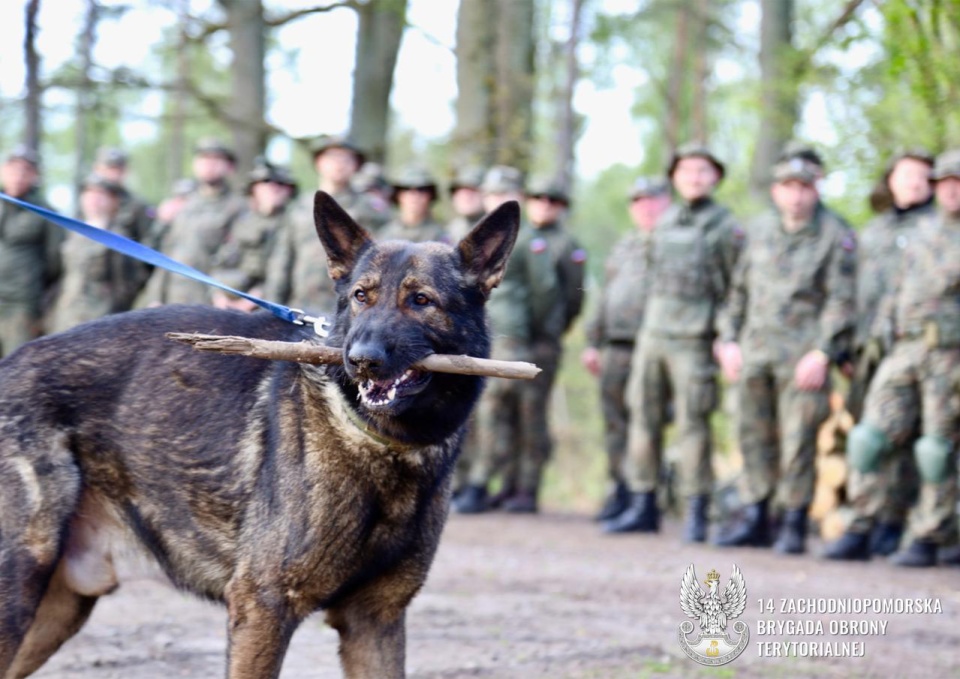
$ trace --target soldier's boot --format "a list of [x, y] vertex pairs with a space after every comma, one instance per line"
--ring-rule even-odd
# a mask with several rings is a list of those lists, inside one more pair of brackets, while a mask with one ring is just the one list
[[723, 547], [736, 546], [769, 546], [769, 532], [768, 499], [759, 502], [747, 505], [743, 509], [741, 518], [735, 523], [720, 533], [714, 541], [714, 545]]
[[791, 509], [785, 512], [778, 539], [772, 548], [777, 552], [783, 554], [803, 554], [806, 550], [805, 542], [807, 533], [808, 511], [806, 507]]
[[833, 560], [864, 561], [871, 559], [870, 534], [847, 531], [840, 538], [826, 546], [822, 557]]
[[626, 509], [618, 515], [604, 523], [602, 529], [604, 533], [611, 534], [633, 532], [657, 532], [659, 528], [659, 511], [657, 505], [655, 492], [631, 493]]
[[906, 567], [922, 568], [935, 566], [937, 562], [937, 544], [932, 542], [921, 540], [916, 540], [912, 542], [903, 550], [891, 557], [890, 561], [895, 565]]
[[538, 509], [536, 493], [531, 491], [519, 491], [507, 499], [503, 502], [501, 508], [508, 513], [537, 513]]
[[701, 543], [706, 542], [708, 530], [708, 520], [709, 498], [707, 495], [698, 495], [690, 498], [688, 506], [683, 538], [685, 542], [692, 542]]
[[486, 488], [482, 486], [466, 485], [461, 491], [457, 498], [453, 500], [452, 504], [455, 511], [461, 514], [473, 514], [482, 513], [488, 511], [487, 492]]
[[898, 523], [888, 522], [882, 522], [875, 526], [870, 535], [870, 550], [871, 554], [879, 556], [888, 556], [894, 553], [898, 550], [903, 534], [903, 525]]
[[618, 482], [605, 501], [599, 512], [595, 517], [595, 521], [602, 522], [613, 518], [617, 516], [625, 510], [629, 502], [630, 495], [628, 490], [623, 482]]
[[938, 551], [938, 565], [960, 567], [960, 545], [954, 545], [949, 547], [941, 547]]

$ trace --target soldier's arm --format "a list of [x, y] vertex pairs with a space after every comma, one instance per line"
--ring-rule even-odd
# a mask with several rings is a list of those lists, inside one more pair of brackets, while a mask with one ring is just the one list
[[897, 323], [896, 314], [897, 291], [901, 290], [911, 265], [912, 255], [912, 249], [909, 245], [904, 251], [901, 261], [890, 282], [890, 286], [880, 300], [875, 318], [870, 330], [870, 342], [878, 344], [883, 354], [889, 351], [895, 341]]
[[844, 227], [840, 232], [838, 239], [834, 245], [827, 264], [825, 287], [826, 299], [821, 313], [819, 326], [820, 330], [817, 348], [825, 353], [834, 363], [841, 364], [848, 362], [852, 355], [852, 342], [856, 316], [856, 287], [857, 245], [854, 231]]
[[749, 298], [749, 288], [750, 276], [749, 257], [744, 251], [746, 247], [741, 236], [736, 246], [737, 250], [733, 270], [731, 274], [726, 296], [718, 310], [716, 325], [717, 334], [721, 342], [737, 342], [745, 319], [747, 306]]
[[44, 236], [45, 286], [48, 288], [55, 284], [59, 279], [62, 272], [61, 245], [65, 237], [65, 231], [59, 227], [39, 217], [36, 218], [43, 221]]
[[562, 279], [564, 283], [565, 315], [564, 331], [568, 330], [582, 309], [585, 295], [584, 287], [585, 277], [585, 265], [587, 257], [587, 253], [574, 238], [570, 238], [565, 254], [560, 264], [562, 271]]
[[290, 222], [291, 214], [287, 213], [280, 224], [275, 244], [267, 261], [263, 286], [263, 294], [265, 299], [284, 304], [289, 301], [291, 290], [291, 274], [295, 261], [295, 253], [292, 236], [293, 226]]

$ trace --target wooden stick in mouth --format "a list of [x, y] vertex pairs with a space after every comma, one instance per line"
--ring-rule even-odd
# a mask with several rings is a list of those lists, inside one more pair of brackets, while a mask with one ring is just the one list
[[[266, 359], [291, 361], [310, 364], [343, 364], [342, 349], [328, 346], [309, 343], [305, 341], [297, 342], [272, 341], [245, 337], [171, 332], [165, 335], [168, 339], [192, 345], [196, 350]], [[542, 370], [532, 363], [477, 358], [464, 355], [452, 355], [434, 354], [426, 357], [412, 367], [434, 372], [518, 379], [534, 379]]]

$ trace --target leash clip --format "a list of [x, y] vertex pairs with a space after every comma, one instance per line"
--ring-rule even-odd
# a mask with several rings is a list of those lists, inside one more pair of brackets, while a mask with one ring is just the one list
[[301, 325], [309, 324], [313, 325], [315, 333], [320, 337], [325, 338], [329, 337], [332, 327], [332, 323], [324, 316], [315, 317], [307, 315], [303, 309], [290, 309], [296, 315], [292, 321], [294, 324]]

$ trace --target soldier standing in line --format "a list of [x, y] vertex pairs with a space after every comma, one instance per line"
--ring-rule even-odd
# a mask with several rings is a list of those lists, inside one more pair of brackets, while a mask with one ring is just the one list
[[768, 512], [773, 501], [785, 510], [781, 530], [773, 549], [783, 554], [798, 554], [805, 551], [808, 509], [814, 493], [817, 430], [829, 415], [830, 365], [848, 362], [855, 319], [856, 238], [847, 224], [822, 206], [817, 186], [822, 167], [796, 156], [774, 166], [771, 194], [775, 208], [757, 219], [748, 229], [750, 236], [738, 261], [727, 305], [718, 319], [720, 334], [717, 351], [726, 380], [738, 384], [739, 439], [744, 463], [740, 498], [744, 505], [744, 517], [714, 541], [721, 546], [768, 546]]
[[[326, 270], [326, 255], [317, 237], [313, 214], [314, 192], [307, 192], [288, 208], [285, 228], [281, 232], [268, 264], [264, 292], [267, 299], [311, 312], [333, 312], [337, 306], [333, 283]], [[364, 153], [347, 138], [326, 136], [319, 139], [312, 147], [314, 165], [318, 175], [318, 189], [331, 195], [344, 210], [364, 228], [376, 235], [389, 218], [389, 212], [367, 196], [359, 193], [352, 187], [351, 182], [364, 160]]]
[[648, 251], [653, 229], [671, 201], [669, 186], [663, 178], [639, 177], [629, 191], [629, 214], [636, 229], [620, 240], [613, 248], [605, 264], [605, 277], [596, 313], [586, 330], [588, 344], [580, 358], [589, 372], [600, 378], [601, 402], [605, 428], [605, 440], [610, 484], [606, 500], [596, 518], [599, 522], [611, 519], [626, 509], [629, 493], [621, 471], [627, 443], [627, 428], [629, 417], [625, 394], [635, 342], [640, 329], [649, 284]]
[[[78, 233], [69, 232], [61, 245], [63, 273], [50, 318], [50, 332], [60, 332], [106, 315], [129, 310], [148, 274], [146, 267], [143, 263], [112, 250]], [[119, 183], [92, 173], [80, 188], [80, 218], [92, 226], [128, 237], [129, 221], [119, 222], [121, 203], [127, 192]]]
[[[216, 268], [210, 275], [234, 288], [258, 296], [262, 296], [267, 264], [281, 232], [285, 225], [284, 217], [287, 206], [296, 193], [296, 183], [286, 169], [258, 158], [249, 176], [245, 192], [248, 198], [248, 207], [236, 220], [229, 240], [223, 244], [216, 256]], [[244, 311], [254, 311], [257, 307], [252, 301], [236, 297], [220, 290], [213, 290], [214, 305], [220, 308], [231, 308]]]
[[102, 177], [120, 186], [123, 190], [118, 212], [114, 219], [119, 233], [139, 242], [145, 242], [149, 237], [156, 214], [156, 210], [131, 192], [127, 186], [129, 156], [119, 148], [105, 147], [97, 151], [91, 174]]
[[[459, 513], [480, 513], [500, 505], [517, 495], [519, 488], [518, 450], [534, 447], [534, 422], [541, 406], [534, 401], [540, 397], [540, 389], [531, 384], [545, 376], [541, 373], [535, 380], [528, 382], [517, 380], [492, 380], [487, 383], [476, 412], [477, 454], [470, 464], [466, 482], [454, 500], [453, 507]], [[532, 361], [534, 356], [533, 344], [538, 335], [538, 328], [562, 327], [565, 308], [558, 272], [548, 248], [529, 223], [524, 220], [502, 281], [491, 294], [487, 306], [492, 335], [491, 357], [502, 360]], [[518, 169], [506, 166], [494, 166], [489, 169], [481, 186], [484, 197], [484, 209], [489, 212], [508, 200], [523, 200], [523, 175]], [[502, 476], [502, 486], [497, 496], [488, 498], [488, 485], [499, 471]]]
[[650, 285], [642, 328], [627, 387], [630, 421], [623, 475], [632, 496], [624, 512], [604, 523], [605, 533], [652, 532], [659, 530], [659, 509], [655, 498], [663, 452], [663, 435], [667, 418], [666, 403], [674, 403], [677, 436], [680, 494], [689, 499], [684, 540], [703, 543], [707, 537], [709, 498], [713, 483], [711, 459], [712, 444], [709, 417], [718, 404], [716, 363], [712, 353], [716, 316], [726, 297], [744, 234], [729, 210], [713, 201], [712, 193], [724, 175], [724, 165], [702, 144], [692, 143], [681, 146], [673, 156], [667, 174], [680, 200], [667, 210], [654, 232], [650, 249]]
[[484, 214], [483, 196], [480, 190], [480, 186], [483, 180], [483, 172], [482, 168], [469, 166], [459, 169], [449, 189], [452, 209], [455, 215], [447, 226], [447, 232], [455, 242], [460, 240], [468, 233]]
[[[960, 149], [946, 152], [937, 157], [932, 176], [938, 207], [936, 214], [922, 218], [904, 249], [896, 275], [891, 280], [871, 329], [869, 340], [879, 342], [886, 353], [867, 391], [862, 418], [847, 438], [847, 464], [857, 472], [864, 488], [881, 484], [889, 458], [900, 456], [910, 442], [921, 482], [919, 500], [909, 515], [909, 544], [891, 559], [897, 566], [930, 567], [938, 562], [960, 565], [960, 554], [957, 549], [957, 473], [956, 450], [960, 420], [960, 399], [957, 392], [960, 379], [960, 189]], [[857, 516], [841, 539], [828, 546], [824, 556], [835, 559], [870, 559], [870, 534], [878, 503], [871, 506], [855, 506]], [[918, 427], [922, 436], [914, 440]]]
[[159, 249], [175, 218], [182, 210], [191, 194], [195, 192], [199, 186], [197, 180], [190, 178], [180, 178], [173, 182], [170, 196], [161, 201], [156, 210], [156, 217], [148, 232], [148, 234], [143, 243], [154, 249]]
[[[857, 291], [858, 320], [855, 339], [855, 368], [846, 407], [858, 422], [862, 416], [865, 395], [882, 359], [882, 347], [878, 341], [870, 341], [871, 328], [875, 322], [882, 298], [892, 290], [892, 283], [905, 249], [914, 237], [920, 222], [934, 214], [930, 173], [934, 160], [922, 149], [897, 154], [889, 163], [882, 182], [889, 195], [890, 206], [866, 225], [860, 238]], [[905, 450], [885, 458], [882, 474], [865, 477], [855, 469], [850, 470], [847, 488], [857, 536], [869, 531], [868, 553], [885, 556], [895, 552], [901, 540], [910, 504], [916, 496], [918, 481], [916, 466], [907, 441]], [[828, 557], [836, 559], [860, 559], [869, 556], [861, 553], [859, 539], [837, 542], [828, 551]]]
[[[60, 247], [64, 232], [57, 226], [28, 210], [5, 202], [0, 202], [0, 356], [8, 355], [21, 345], [40, 335], [45, 294], [53, 288], [61, 272]], [[19, 146], [10, 151], [0, 166], [0, 191], [15, 198], [47, 208], [38, 188], [39, 172], [39, 158], [34, 151], [25, 146]]]
[[[193, 161], [193, 171], [198, 183], [198, 189], [189, 196], [183, 208], [175, 218], [160, 244], [161, 251], [179, 262], [208, 273], [214, 268], [216, 254], [224, 242], [228, 240], [235, 220], [245, 207], [245, 200], [231, 189], [230, 182], [235, 170], [236, 157], [232, 150], [216, 139], [203, 139], [196, 145]], [[212, 304], [212, 289], [204, 284], [162, 269], [155, 269], [137, 303], [138, 307], [162, 304]]]
[[417, 242], [433, 241], [452, 242], [442, 225], [433, 218], [432, 207], [437, 198], [437, 185], [434, 179], [425, 169], [413, 166], [404, 169], [392, 183], [392, 200], [397, 209], [395, 216], [380, 232], [378, 236], [380, 240], [396, 239]]

